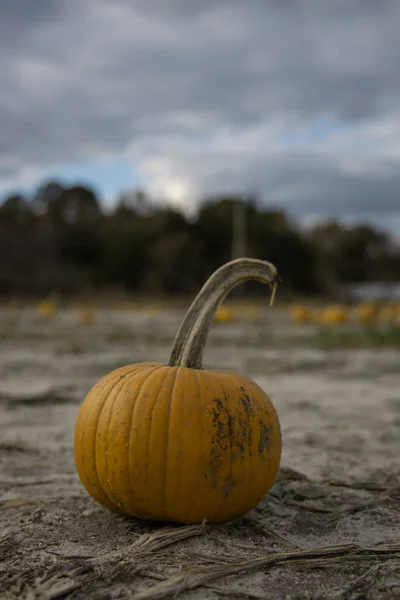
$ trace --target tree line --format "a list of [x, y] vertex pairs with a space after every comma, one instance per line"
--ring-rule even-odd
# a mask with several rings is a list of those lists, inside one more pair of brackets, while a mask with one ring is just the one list
[[[173, 207], [156, 204], [145, 192], [139, 190], [121, 197], [111, 209], [107, 211], [91, 187], [78, 185], [67, 187], [55, 181], [43, 183], [31, 197], [15, 194], [4, 198], [0, 205], [0, 295], [43, 295], [55, 292], [62, 295], [89, 294], [113, 290], [139, 294], [192, 294], [217, 267], [232, 258], [233, 210], [238, 203], [244, 203], [246, 214], [246, 255], [268, 260], [276, 264], [282, 276], [287, 294], [336, 294], [348, 282], [396, 280], [400, 271], [400, 254], [386, 234], [367, 224], [346, 226], [338, 222], [326, 222], [306, 231], [302, 230], [283, 211], [270, 209], [253, 198], [217, 196], [204, 199], [195, 217], [189, 219]], [[258, 287], [247, 287], [257, 293]]]

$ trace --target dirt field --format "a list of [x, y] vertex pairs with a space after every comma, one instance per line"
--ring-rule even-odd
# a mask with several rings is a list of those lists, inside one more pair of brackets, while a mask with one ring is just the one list
[[97, 505], [87, 494], [76, 475], [73, 458], [73, 429], [79, 405], [92, 385], [105, 373], [124, 364], [146, 360], [165, 361], [182, 313], [178, 310], [168, 313], [100, 312], [92, 325], [77, 325], [75, 312], [64, 310], [49, 321], [41, 321], [33, 309], [12, 313], [5, 310], [0, 314], [0, 599], [148, 599], [180, 596], [185, 599], [219, 598], [308, 599], [400, 599], [400, 348], [320, 348], [312, 344], [313, 327], [291, 326], [279, 311], [264, 309], [259, 321], [214, 325], [205, 356], [206, 366], [237, 370], [255, 379], [273, 399], [282, 424], [283, 450], [281, 470], [274, 488], [258, 507], [242, 519], [222, 525], [182, 526], [150, 523], [117, 516]]

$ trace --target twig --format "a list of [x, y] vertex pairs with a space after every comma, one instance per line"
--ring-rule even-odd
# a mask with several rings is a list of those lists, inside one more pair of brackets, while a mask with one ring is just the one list
[[372, 481], [367, 481], [353, 482], [337, 479], [326, 479], [321, 482], [333, 486], [338, 487], [342, 487], [352, 489], [370, 491], [385, 491], [388, 487], [383, 485]]
[[125, 556], [132, 558], [140, 558], [181, 540], [200, 535], [209, 530], [210, 526], [204, 522], [200, 525], [191, 525], [157, 530], [151, 534], [147, 533], [143, 534], [133, 543], [116, 550], [104, 554], [92, 556], [88, 555], [66, 555], [47, 550], [48, 553], [64, 558], [71, 559], [85, 559], [90, 564], [102, 563], [112, 559], [121, 559]]
[[[17, 596], [19, 600], [34, 600], [37, 598], [48, 600], [56, 600], [63, 597], [79, 588], [81, 584], [69, 578], [68, 576], [55, 574], [55, 575], [50, 577], [38, 578], [31, 584], [25, 585], [19, 591]], [[7, 595], [0, 597], [3, 600], [11, 600], [11, 598], [15, 597], [11, 590], [10, 590]]]
[[91, 563], [99, 562], [103, 562], [108, 559], [120, 557], [124, 555], [128, 555], [135, 558], [142, 557], [155, 551], [175, 543], [181, 540], [200, 535], [210, 528], [205, 522], [200, 525], [191, 525], [165, 529], [156, 531], [150, 534], [147, 533], [142, 535], [133, 543], [118, 550], [91, 558]]
[[22, 481], [18, 481], [8, 480], [2, 481], [2, 486], [13, 487], [24, 487], [40, 485], [44, 485], [54, 483], [58, 483], [64, 481], [69, 481], [72, 479], [77, 479], [76, 475], [71, 474], [66, 476], [61, 477], [57, 477], [46, 479], [40, 480]]
[[248, 598], [251, 600], [265, 600], [265, 594], [259, 594], [241, 589], [229, 588], [224, 588], [219, 586], [209, 585], [207, 583], [204, 587], [221, 595], [227, 596], [229, 598], [237, 596], [241, 599], [244, 598]]
[[323, 513], [329, 513], [331, 514], [335, 512], [334, 510], [329, 508], [323, 507], [313, 502], [309, 501], [298, 501], [291, 499], [285, 499], [284, 502], [288, 505], [295, 506], [304, 510], [312, 512]]
[[330, 519], [331, 523], [339, 519], [362, 511], [372, 507], [378, 506], [386, 501], [391, 500], [389, 496], [384, 495], [380, 495], [379, 497], [367, 502], [353, 506], [347, 507], [343, 509], [336, 511], [332, 511], [334, 513]]
[[35, 505], [44, 503], [44, 499], [33, 499], [18, 497], [20, 498], [12, 498], [0, 501], [0, 510], [6, 510], [23, 507], [30, 505]]
[[150, 578], [157, 579], [161, 581], [165, 581], [168, 577], [168, 576], [153, 570], [143, 568], [139, 571], [142, 576]]

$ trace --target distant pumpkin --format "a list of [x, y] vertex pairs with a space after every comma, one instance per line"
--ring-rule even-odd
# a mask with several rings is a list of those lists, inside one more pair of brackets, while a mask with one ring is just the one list
[[229, 323], [233, 321], [234, 319], [234, 315], [233, 310], [226, 306], [220, 306], [217, 310], [215, 314], [214, 320], [219, 323]]
[[322, 310], [320, 314], [319, 321], [325, 324], [339, 324], [347, 322], [347, 312], [346, 308], [339, 305], [329, 305]]
[[57, 304], [54, 300], [48, 299], [50, 300], [45, 300], [39, 303], [37, 307], [37, 311], [39, 315], [42, 319], [50, 319], [56, 314], [57, 310]]
[[293, 305], [289, 307], [289, 314], [292, 321], [299, 323], [309, 323], [312, 319], [312, 312], [307, 306], [299, 305]]
[[203, 369], [202, 357], [208, 331], [221, 301], [237, 284], [247, 279], [256, 279], [276, 287], [277, 272], [274, 266], [264, 261], [243, 258], [228, 263], [215, 272], [205, 284], [187, 313], [176, 336], [170, 359], [166, 365], [151, 362], [134, 364], [120, 368], [102, 378], [91, 390], [80, 408], [75, 429], [74, 451], [77, 470], [83, 484], [95, 500], [111, 510], [145, 519], [192, 523], [225, 521], [244, 515], [264, 497], [273, 484], [279, 467], [281, 452], [281, 437], [278, 417], [272, 402], [262, 389], [248, 377], [229, 371]]
[[377, 309], [375, 305], [370, 303], [361, 303], [355, 307], [354, 314], [356, 320], [361, 323], [366, 324], [371, 324], [375, 321], [377, 314]]

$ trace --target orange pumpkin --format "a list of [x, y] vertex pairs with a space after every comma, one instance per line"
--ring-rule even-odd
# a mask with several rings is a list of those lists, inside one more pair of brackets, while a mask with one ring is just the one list
[[233, 321], [234, 319], [234, 314], [232, 310], [228, 307], [224, 306], [220, 306], [217, 310], [214, 318], [215, 322], [222, 323], [229, 323]]
[[134, 364], [120, 368], [102, 378], [91, 390], [80, 408], [76, 423], [74, 448], [77, 471], [85, 488], [99, 503], [114, 511], [146, 519], [192, 523], [225, 521], [244, 515], [264, 497], [273, 484], [279, 467], [281, 451], [280, 425], [272, 402], [262, 389], [251, 379], [230, 371], [202, 369], [202, 357], [207, 335], [219, 305], [227, 294], [239, 283], [247, 279], [257, 279], [276, 288], [277, 272], [274, 266], [264, 261], [242, 258], [228, 263], [216, 271], [205, 284], [187, 313], [176, 336], [169, 362], [165, 365], [151, 362]]
[[319, 318], [319, 321], [325, 324], [339, 324], [347, 322], [347, 312], [346, 308], [339, 305], [330, 305], [325, 308], [322, 311]]
[[47, 300], [45, 300], [39, 303], [37, 307], [37, 310], [39, 314], [42, 319], [50, 319], [56, 314], [57, 310], [57, 305], [55, 301], [51, 299]]
[[355, 312], [354, 310], [356, 320], [364, 324], [371, 324], [375, 321], [377, 314], [377, 308], [374, 304], [370, 303], [361, 303], [355, 308]]
[[289, 307], [289, 313], [291, 320], [292, 320], [298, 323], [309, 323], [312, 319], [312, 313], [308, 307], [299, 305], [293, 305]]

